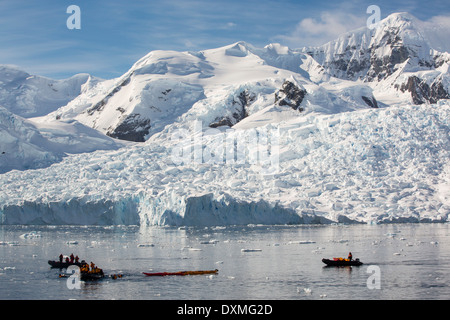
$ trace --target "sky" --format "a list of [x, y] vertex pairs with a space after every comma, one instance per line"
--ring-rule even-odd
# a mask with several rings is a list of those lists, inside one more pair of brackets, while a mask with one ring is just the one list
[[[343, 33], [364, 26], [370, 15], [366, 12], [369, 5], [377, 5], [380, 9], [382, 19], [395, 12], [408, 12], [424, 21], [450, 17], [450, 7], [447, 0], [442, 1], [404, 0], [399, 1], [385, 0], [357, 1], [353, 0], [341, 1], [321, 0], [311, 1], [289, 0], [127, 0], [0, 0], [0, 64], [14, 65], [29, 73], [57, 79], [66, 78], [78, 73], [88, 73], [104, 79], [110, 79], [122, 75], [139, 59], [153, 50], [197, 51], [215, 48], [241, 41], [245, 41], [257, 47], [262, 47], [274, 42], [294, 48], [320, 45], [332, 40]], [[80, 9], [79, 20], [72, 20], [74, 12], [66, 9], [75, 4]], [[80, 29], [68, 29], [67, 21], [79, 21]]]

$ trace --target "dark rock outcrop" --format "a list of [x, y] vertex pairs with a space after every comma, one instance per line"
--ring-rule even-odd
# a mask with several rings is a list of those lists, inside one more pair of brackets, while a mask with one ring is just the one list
[[145, 137], [149, 134], [151, 126], [151, 121], [147, 118], [142, 118], [140, 114], [132, 114], [127, 117], [113, 130], [107, 132], [107, 135], [113, 138], [130, 141], [139, 142], [145, 142]]
[[373, 96], [369, 98], [370, 97], [363, 96], [361, 97], [365, 103], [369, 106], [373, 108], [378, 108], [378, 104], [376, 99]]
[[242, 120], [248, 116], [248, 112], [247, 110], [250, 105], [256, 100], [256, 96], [252, 93], [246, 89], [238, 93], [240, 94], [233, 99], [231, 105], [232, 109], [231, 112], [232, 114], [228, 116], [217, 117], [208, 127], [215, 128], [222, 126], [227, 126], [231, 127]]
[[283, 84], [281, 89], [275, 93], [275, 104], [278, 104], [280, 106], [288, 106], [295, 110], [304, 111], [300, 106], [303, 100], [307, 93], [305, 89], [302, 89], [290, 81], [286, 80]]
[[431, 86], [424, 80], [421, 79], [416, 76], [412, 76], [408, 78], [407, 83], [400, 85], [400, 90], [403, 92], [407, 91], [411, 93], [412, 100], [414, 104], [432, 103], [436, 103], [439, 99], [450, 99], [450, 95], [444, 87], [442, 83], [441, 79], [435, 79]]

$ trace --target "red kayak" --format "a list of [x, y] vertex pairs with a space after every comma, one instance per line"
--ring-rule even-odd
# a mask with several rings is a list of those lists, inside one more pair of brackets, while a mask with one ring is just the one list
[[169, 272], [149, 273], [143, 272], [143, 274], [145, 274], [147, 276], [179, 276], [194, 275], [213, 274], [217, 274], [218, 272], [218, 270], [216, 269], [214, 270], [194, 271], [189, 271]]

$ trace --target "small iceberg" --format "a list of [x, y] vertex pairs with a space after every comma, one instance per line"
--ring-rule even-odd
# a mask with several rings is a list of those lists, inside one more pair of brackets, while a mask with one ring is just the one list
[[154, 247], [154, 244], [138, 244], [137, 247], [139, 248]]
[[218, 240], [212, 239], [214, 240], [202, 241], [201, 240], [200, 244], [215, 244], [219, 242]]
[[33, 232], [25, 233], [19, 236], [22, 239], [33, 239], [40, 238], [41, 236], [40, 232], [32, 231]]
[[241, 249], [241, 252], [260, 252], [263, 250], [261, 249], [243, 249], [245, 248]]
[[299, 241], [291, 241], [287, 244], [313, 244], [317, 242], [310, 240], [301, 240]]

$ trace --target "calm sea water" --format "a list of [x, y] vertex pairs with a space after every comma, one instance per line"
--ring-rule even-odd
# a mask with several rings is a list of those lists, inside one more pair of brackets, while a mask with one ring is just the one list
[[[35, 226], [0, 226], [0, 299], [31, 300], [40, 299], [71, 299], [194, 300], [259, 300], [350, 299], [354, 300], [383, 299], [450, 299], [450, 224], [400, 224], [396, 225], [314, 226], [252, 226], [219, 228], [103, 227]], [[122, 278], [115, 280], [108, 278], [100, 281], [81, 283], [80, 289], [69, 289], [67, 279], [58, 276], [65, 271], [50, 268], [46, 260], [56, 260], [61, 253], [68, 255], [72, 253], [89, 262], [93, 261], [108, 274], [123, 274]], [[346, 257], [349, 251], [363, 262], [364, 266], [348, 268], [326, 268], [321, 258]], [[219, 274], [178, 277], [147, 277], [141, 272], [153, 272], [219, 269]]]

